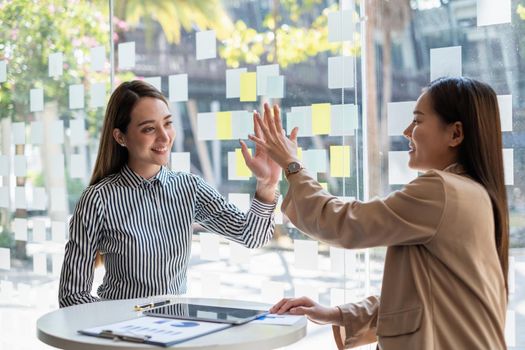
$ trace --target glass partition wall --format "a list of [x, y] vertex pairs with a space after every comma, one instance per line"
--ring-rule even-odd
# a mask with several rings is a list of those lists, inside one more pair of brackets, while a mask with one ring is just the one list
[[[505, 160], [511, 218], [511, 289], [507, 331], [509, 349], [525, 348], [525, 339], [516, 331], [523, 323], [525, 260], [523, 255], [524, 207], [520, 175], [523, 170], [523, 104], [521, 76], [525, 7], [518, 1], [459, 0], [335, 1], [139, 1], [39, 1], [0, 1], [0, 214], [0, 335], [0, 348], [15, 349], [47, 348], [35, 338], [35, 319], [57, 307], [58, 280], [68, 233], [68, 221], [82, 191], [88, 184], [96, 156], [105, 108], [111, 91], [123, 81], [141, 78], [154, 86], [168, 98], [176, 132], [169, 165], [172, 170], [195, 173], [217, 188], [231, 202], [247, 211], [255, 190], [255, 180], [243, 161], [238, 140], [246, 140], [253, 127], [252, 110], [261, 110], [264, 102], [280, 104], [286, 132], [299, 125], [300, 160], [329, 192], [345, 200], [365, 200], [390, 193], [418, 175], [407, 168], [408, 144], [400, 134], [411, 120], [414, 101], [428, 82], [438, 76], [463, 74], [486, 81], [497, 90], [502, 114]], [[276, 213], [277, 228], [271, 244], [251, 251], [195, 224], [187, 296], [256, 300], [271, 304], [283, 297], [306, 295], [325, 304], [337, 305], [380, 292], [385, 248], [344, 250], [313, 241], [296, 229], [279, 210], [281, 198]], [[310, 324], [308, 337], [288, 349], [335, 349], [330, 327]], [[93, 293], [102, 279], [104, 268], [96, 269]], [[288, 189], [284, 177], [278, 186], [284, 195]]]

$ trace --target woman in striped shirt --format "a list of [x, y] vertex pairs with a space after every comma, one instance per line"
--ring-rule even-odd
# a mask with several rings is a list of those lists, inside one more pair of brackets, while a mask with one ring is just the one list
[[[260, 247], [271, 239], [274, 229], [273, 213], [276, 203], [276, 191], [281, 168], [257, 147], [253, 158], [242, 140], [241, 147], [245, 161], [257, 180], [256, 195], [247, 214], [228, 202], [200, 177], [188, 173], [174, 172], [166, 168], [175, 135], [168, 103], [162, 94], [150, 85], [140, 81], [123, 82], [112, 94], [106, 112], [97, 159], [89, 187], [83, 192], [70, 222], [69, 240], [66, 245], [59, 289], [59, 301], [60, 307], [106, 299], [134, 298], [165, 294], [183, 294], [186, 290], [186, 274], [191, 251], [192, 223], [197, 222], [207, 229], [250, 248]], [[104, 255], [105, 276], [97, 291], [98, 297], [91, 295], [95, 264], [100, 253]]]

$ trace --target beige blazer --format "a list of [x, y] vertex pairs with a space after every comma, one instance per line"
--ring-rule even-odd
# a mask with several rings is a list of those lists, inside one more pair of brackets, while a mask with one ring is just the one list
[[461, 174], [459, 166], [452, 166], [442, 171], [429, 171], [384, 199], [374, 199], [368, 202], [343, 202], [323, 190], [304, 170], [289, 177], [289, 190], [282, 204], [283, 211], [298, 228], [310, 236], [334, 246], [349, 248], [363, 248], [388, 245], [380, 299], [374, 295], [359, 303], [340, 306], [342, 312], [344, 327], [334, 326], [334, 336], [339, 348], [347, 348], [377, 341], [379, 349], [390, 350], [403, 349], [505, 349], [504, 330], [507, 303], [503, 277], [495, 245], [493, 214], [490, 200], [486, 191], [480, 184]]

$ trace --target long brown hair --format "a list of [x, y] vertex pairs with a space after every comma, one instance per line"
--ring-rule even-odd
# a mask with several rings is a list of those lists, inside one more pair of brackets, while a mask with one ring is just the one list
[[474, 79], [460, 77], [458, 78], [440, 78], [430, 83], [427, 91], [432, 101], [433, 108], [446, 124], [460, 121], [463, 127], [464, 139], [458, 151], [458, 161], [472, 178], [484, 186], [488, 193], [492, 203], [495, 226], [495, 237], [496, 247], [505, 282], [505, 286], [508, 295], [508, 280], [509, 222], [507, 196], [504, 181], [504, 170], [502, 148], [502, 140], [499, 109], [496, 94], [490, 86]]
[[121, 83], [111, 95], [106, 111], [97, 158], [90, 182], [90, 185], [96, 184], [106, 176], [119, 172], [128, 160], [128, 152], [126, 148], [118, 144], [113, 136], [113, 129], [118, 128], [124, 135], [131, 120], [131, 113], [136, 103], [143, 97], [151, 97], [159, 99], [165, 102], [169, 108], [169, 105], [166, 99], [159, 91], [149, 84], [139, 80]]

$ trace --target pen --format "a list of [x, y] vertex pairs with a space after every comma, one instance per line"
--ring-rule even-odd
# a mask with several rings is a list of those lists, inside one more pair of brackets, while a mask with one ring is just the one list
[[141, 311], [145, 309], [154, 308], [160, 306], [165, 305], [170, 303], [170, 300], [163, 300], [165, 301], [154, 302], [141, 305], [135, 305], [134, 308], [135, 311]]
[[151, 336], [147, 335], [134, 335], [122, 334], [116, 333], [111, 330], [104, 330], [98, 334], [100, 335], [98, 336], [105, 338], [109, 338], [115, 340], [121, 340], [133, 342], [143, 343], [147, 341], [147, 340], [151, 338]]

